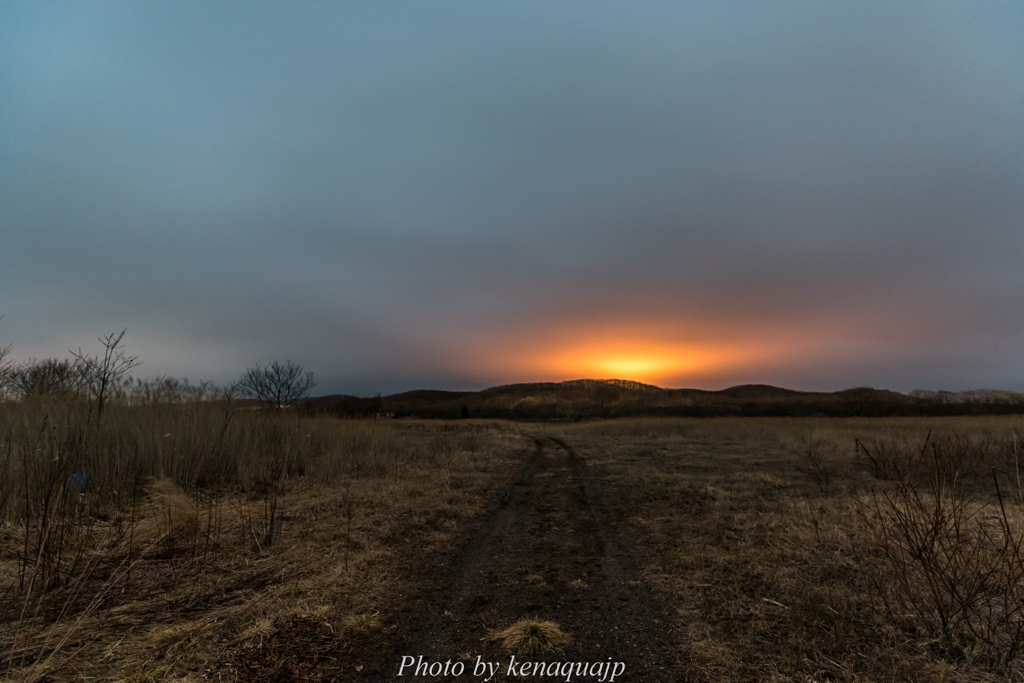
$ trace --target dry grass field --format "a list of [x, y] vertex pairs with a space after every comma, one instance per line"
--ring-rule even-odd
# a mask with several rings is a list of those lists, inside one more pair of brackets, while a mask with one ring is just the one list
[[[605, 497], [619, 523], [633, 531], [645, 579], [676, 614], [669, 638], [681, 681], [967, 681], [1022, 680], [1021, 630], [1024, 625], [1024, 564], [1021, 552], [1022, 491], [1018, 474], [1022, 418], [983, 418], [789, 419], [644, 419], [587, 423], [556, 429], [609, 486]], [[993, 472], [1000, 479], [1001, 505]]]
[[[394, 635], [394, 616], [429, 561], [459, 545], [459, 530], [489, 506], [496, 487], [513, 477], [530, 442], [510, 428], [481, 421], [465, 424], [314, 419], [209, 405], [111, 409], [99, 427], [84, 424], [73, 405], [7, 404], [0, 406], [3, 476], [0, 486], [0, 680], [25, 681], [292, 680], [325, 680], [359, 673], [350, 665]], [[78, 494], [72, 472], [90, 472], [85, 493]]]
[[[70, 403], [55, 400], [0, 403], [0, 681], [392, 680], [404, 654], [470, 659], [472, 651], [445, 651], [446, 642], [493, 650], [499, 629], [533, 616], [566, 628], [569, 657], [599, 659], [625, 654], [596, 647], [602, 631], [618, 631], [606, 604], [630, 605], [630, 628], [609, 636], [608, 645], [668, 661], [675, 681], [1019, 681], [1024, 671], [1024, 597], [1020, 417], [834, 419], [792, 418], [643, 418], [572, 423], [512, 423], [487, 421], [341, 420], [243, 408], [213, 401], [109, 407], [100, 424]], [[429, 654], [407, 649], [431, 644], [441, 648]]]

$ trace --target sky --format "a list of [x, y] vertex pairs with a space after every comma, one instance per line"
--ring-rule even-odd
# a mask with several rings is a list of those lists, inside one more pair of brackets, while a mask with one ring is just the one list
[[0, 12], [0, 339], [19, 362], [99, 350], [98, 336], [126, 329], [125, 348], [145, 362], [135, 374], [230, 382], [250, 366], [290, 358], [316, 373], [316, 394], [386, 394], [418, 388], [468, 390], [521, 382], [611, 377], [708, 390], [755, 382], [818, 392], [865, 386], [896, 390], [1024, 389], [1024, 9], [1019, 2], [549, 2], [45, 2], [4, 0]]

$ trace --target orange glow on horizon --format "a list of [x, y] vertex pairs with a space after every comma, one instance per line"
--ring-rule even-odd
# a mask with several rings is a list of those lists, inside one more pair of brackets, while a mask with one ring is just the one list
[[618, 318], [605, 321], [560, 322], [547, 328], [541, 326], [479, 337], [458, 352], [461, 369], [469, 368], [497, 383], [510, 384], [521, 382], [556, 382], [581, 379], [628, 380], [665, 387], [711, 387], [724, 382], [744, 383], [761, 381], [782, 369], [818, 362], [829, 353], [828, 336], [794, 328], [769, 330], [739, 329], [717, 322], [664, 322], [654, 323]]
[[567, 378], [624, 379], [648, 383], [663, 384], [686, 376], [698, 377], [713, 373], [740, 360], [743, 355], [738, 349], [715, 345], [656, 344], [649, 342], [614, 342], [603, 344], [594, 344], [539, 354], [534, 359], [535, 366], [549, 374]]
[[664, 369], [665, 362], [657, 359], [636, 357], [613, 357], [601, 361], [597, 364], [604, 370], [618, 376], [627, 377], [647, 375]]
[[793, 329], [769, 333], [715, 328], [710, 324], [684, 323], [653, 324], [619, 319], [615, 321], [564, 323], [548, 328], [518, 329], [513, 333], [478, 341], [460, 354], [462, 367], [471, 366], [503, 383], [589, 379], [621, 379], [668, 387], [710, 386], [723, 381], [758, 381], [766, 372], [821, 356], [814, 337]]

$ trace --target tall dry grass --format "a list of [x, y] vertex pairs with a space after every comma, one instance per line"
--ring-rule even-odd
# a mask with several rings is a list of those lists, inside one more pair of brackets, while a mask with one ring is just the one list
[[290, 477], [307, 476], [328, 484], [359, 477], [398, 477], [427, 460], [443, 459], [447, 444], [406, 438], [408, 434], [388, 423], [371, 420], [349, 421], [340, 430], [337, 420], [299, 417], [296, 412], [243, 409], [226, 400], [109, 406], [102, 424], [89, 423], [81, 406], [60, 399], [45, 399], [0, 403], [0, 465], [6, 475], [0, 480], [0, 521], [38, 521], [67, 488], [74, 486], [74, 474], [86, 473], [91, 505], [119, 509], [132, 502], [152, 479], [165, 478], [187, 491], [214, 491], [234, 489], [262, 491]]
[[527, 444], [517, 432], [485, 421], [450, 424], [303, 417], [294, 411], [251, 409], [210, 390], [174, 380], [122, 383], [107, 400], [101, 423], [76, 396], [47, 395], [0, 403], [0, 615], [0, 676], [18, 680], [79, 680], [83, 677], [153, 679], [177, 676], [205, 662], [231, 663], [292, 619], [312, 619], [344, 634], [382, 628], [382, 617], [404, 599], [403, 572], [412, 548], [423, 559], [450, 548], [456, 527], [487, 507], [491, 490], [509, 478]]

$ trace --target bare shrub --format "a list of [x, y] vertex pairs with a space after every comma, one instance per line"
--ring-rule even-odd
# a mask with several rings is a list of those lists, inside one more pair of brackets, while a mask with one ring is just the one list
[[936, 478], [946, 485], [954, 484], [961, 489], [967, 487], [988, 494], [992, 468], [1003, 467], [1000, 445], [989, 435], [968, 435], [953, 433], [934, 435], [930, 430], [918, 446], [904, 439], [875, 439], [869, 442], [855, 440], [856, 453], [862, 458], [861, 466], [876, 479], [888, 482], [908, 482], [920, 486], [933, 486]]
[[[997, 505], [975, 502], [960, 488], [960, 478], [986, 458], [988, 443], [971, 448], [967, 440], [954, 437], [936, 441], [928, 439], [913, 453], [896, 454], [892, 448], [880, 452], [858, 443], [876, 471], [895, 474], [895, 463], [903, 463], [893, 487], [864, 501], [857, 510], [868, 531], [869, 543], [884, 560], [872, 576], [889, 622], [910, 633], [926, 632], [939, 646], [939, 654], [949, 659], [972, 661], [997, 667], [1008, 666], [1024, 649], [1024, 536], [1008, 514], [994, 469]], [[916, 483], [912, 477], [923, 470], [928, 472], [923, 484]]]
[[87, 387], [90, 411], [95, 407], [97, 423], [101, 421], [106, 403], [117, 384], [130, 371], [141, 364], [137, 356], [128, 355], [123, 346], [123, 339], [127, 331], [126, 327], [119, 333], [112, 333], [98, 338], [103, 347], [103, 354], [94, 356], [85, 354], [80, 350], [73, 355]]
[[[34, 431], [22, 434], [22, 447], [15, 451], [13, 430], [8, 431], [7, 475], [20, 476], [21, 496], [16, 496], [10, 485], [4, 486], [0, 500], [11, 511], [17, 505], [26, 522], [21, 531], [21, 550], [19, 554], [19, 590], [29, 595], [65, 584], [82, 567], [84, 550], [90, 543], [90, 531], [93, 521], [89, 502], [79, 496], [71, 477], [81, 457], [81, 440], [77, 432], [59, 429], [45, 414]], [[16, 451], [20, 457], [10, 458]]]
[[826, 458], [826, 454], [821, 439], [814, 439], [813, 431], [808, 433], [807, 442], [802, 454], [804, 470], [808, 477], [819, 489], [823, 495], [829, 495], [833, 476], [831, 463]]
[[921, 448], [917, 449], [910, 448], [905, 441], [877, 439], [869, 444], [862, 443], [859, 439], [855, 439], [855, 449], [858, 455], [862, 453], [866, 456], [865, 469], [876, 479], [884, 481], [908, 481], [916, 476], [919, 471], [925, 455], [927, 444], [931, 435], [930, 431]]

